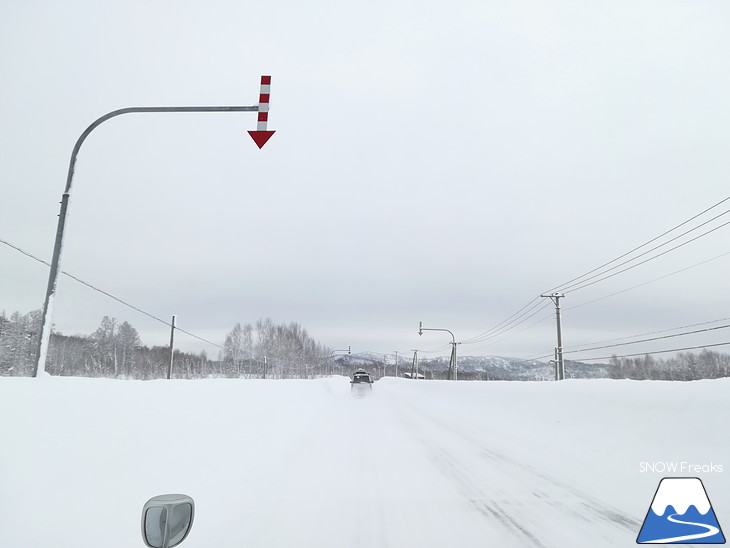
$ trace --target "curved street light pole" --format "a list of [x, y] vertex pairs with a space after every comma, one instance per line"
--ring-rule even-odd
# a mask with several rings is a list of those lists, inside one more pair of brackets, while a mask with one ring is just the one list
[[351, 347], [349, 344], [347, 350], [333, 350], [330, 356], [330, 376], [334, 376], [334, 369], [333, 356], [338, 352], [347, 353], [348, 355], [351, 354]]
[[448, 332], [452, 337], [452, 343], [448, 343], [452, 345], [452, 354], [451, 361], [453, 365], [454, 379], [452, 380], [458, 380], [458, 371], [457, 360], [456, 347], [457, 343], [454, 335], [450, 330], [441, 328], [422, 328], [422, 322], [419, 322], [419, 336], [421, 336], [423, 331], [441, 331]]
[[259, 112], [259, 105], [252, 106], [218, 106], [196, 107], [132, 107], [116, 110], [103, 115], [91, 124], [79, 137], [72, 151], [65, 188], [62, 198], [52, 260], [43, 312], [43, 318], [38, 348], [38, 359], [33, 372], [34, 377], [44, 371], [52, 324], [52, 313], [56, 290], [66, 217], [77, 156], [84, 141], [93, 130], [105, 121], [117, 116], [130, 113], [199, 112]]

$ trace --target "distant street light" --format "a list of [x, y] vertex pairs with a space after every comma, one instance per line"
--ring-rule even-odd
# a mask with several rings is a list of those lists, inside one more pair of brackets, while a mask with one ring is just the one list
[[351, 347], [349, 344], [347, 350], [333, 350], [330, 356], [330, 376], [334, 376], [334, 366], [333, 357], [336, 353], [340, 352], [344, 353], [351, 354]]
[[448, 343], [452, 345], [452, 351], [450, 360], [449, 369], [447, 375], [447, 379], [451, 381], [451, 375], [453, 370], [453, 380], [458, 380], [458, 369], [457, 362], [456, 345], [462, 343], [456, 343], [454, 334], [448, 329], [436, 328], [422, 328], [422, 322], [419, 322], [419, 336], [423, 335], [423, 331], [441, 331], [448, 332], [452, 337], [452, 343]]
[[259, 104], [251, 106], [218, 106], [196, 107], [129, 107], [110, 112], [102, 116], [92, 123], [79, 137], [72, 151], [65, 189], [62, 198], [52, 260], [44, 306], [38, 349], [38, 359], [33, 372], [34, 377], [45, 370], [45, 365], [50, 339], [50, 335], [52, 324], [52, 311], [55, 298], [63, 240], [65, 223], [77, 156], [82, 145], [90, 133], [103, 122], [120, 115], [132, 113], [199, 112], [258, 112], [258, 123], [257, 130], [248, 132], [260, 149], [274, 132], [267, 130], [266, 125], [268, 120], [270, 76], [261, 76], [261, 92], [259, 98]]

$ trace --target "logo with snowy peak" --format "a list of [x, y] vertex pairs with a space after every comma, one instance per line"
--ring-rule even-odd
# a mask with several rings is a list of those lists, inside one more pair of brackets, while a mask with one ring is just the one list
[[639, 544], [663, 544], [667, 543], [684, 544], [725, 544], [725, 539], [703, 484], [699, 478], [663, 478], [660, 482], [636, 541]]

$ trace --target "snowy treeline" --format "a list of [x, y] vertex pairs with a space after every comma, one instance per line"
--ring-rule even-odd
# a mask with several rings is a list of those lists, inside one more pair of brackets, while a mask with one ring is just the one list
[[[713, 378], [730, 377], [730, 355], [704, 350], [698, 353], [680, 353], [668, 359], [655, 358], [650, 355], [633, 358], [614, 358], [608, 363], [590, 363], [566, 360], [565, 365], [566, 378], [577, 379], [595, 379], [604, 378], [646, 380], [669, 380], [686, 381]], [[555, 378], [554, 365], [539, 361], [489, 356], [460, 356], [458, 380], [500, 381], [549, 381]], [[364, 367], [375, 379], [395, 375], [395, 365], [391, 357], [375, 354], [364, 353], [349, 356], [344, 355], [335, 357], [336, 369], [352, 373], [355, 367]], [[447, 378], [448, 357], [418, 360], [418, 372], [427, 380], [442, 380]], [[415, 372], [413, 362], [408, 358], [398, 358], [398, 376], [402, 377]]]
[[226, 337], [221, 363], [221, 372], [226, 376], [245, 376], [260, 377], [264, 376], [274, 378], [309, 378], [328, 374], [329, 369], [330, 349], [320, 344], [310, 337], [305, 329], [297, 323], [293, 322], [287, 325], [274, 323], [271, 318], [258, 320], [254, 325], [237, 323]]
[[[166, 377], [170, 360], [168, 347], [147, 347], [142, 344], [137, 330], [126, 321], [120, 323], [114, 318], [104, 317], [98, 329], [91, 334], [67, 336], [60, 333], [52, 333], [45, 370], [54, 375], [147, 379]], [[0, 312], [0, 376], [31, 376], [37, 359], [37, 349], [41, 320], [41, 311], [33, 311], [25, 315], [15, 312], [9, 317]], [[205, 376], [216, 370], [215, 364], [209, 360], [204, 353], [199, 354], [175, 352], [174, 377], [188, 377]]]
[[[204, 352], [198, 354], [174, 351], [173, 378], [230, 377], [307, 378], [328, 375], [332, 366], [337, 374], [349, 375], [358, 367], [364, 367], [376, 378], [395, 374], [395, 365], [381, 356], [331, 356], [331, 350], [312, 339], [304, 328], [296, 323], [276, 324], [269, 318], [259, 320], [254, 324], [236, 324], [228, 334], [217, 360], [210, 360]], [[52, 333], [46, 369], [52, 375], [149, 379], [166, 377], [170, 362], [169, 348], [165, 346], [144, 347], [136, 329], [126, 321], [120, 323], [114, 318], [104, 317], [99, 327], [89, 335], [66, 336], [60, 333]], [[704, 350], [696, 354], [685, 352], [666, 359], [656, 358], [650, 355], [632, 358], [612, 358], [609, 363], [595, 364], [566, 361], [566, 378], [601, 378], [686, 381], [707, 378], [730, 377], [730, 355]], [[41, 320], [41, 311], [33, 311], [24, 315], [16, 312], [9, 316], [0, 311], [0, 376], [30, 376], [34, 370]], [[552, 367], [541, 363], [502, 358], [461, 357], [459, 376], [460, 380], [545, 380], [553, 378]], [[421, 361], [418, 370], [428, 379], [446, 379], [447, 358]], [[401, 358], [399, 362], [399, 376], [411, 371], [412, 363]], [[485, 360], [497, 361], [485, 366]]]
[[[260, 319], [254, 326], [237, 324], [228, 335], [218, 360], [209, 360], [205, 353], [174, 352], [173, 378], [231, 377], [263, 377], [266, 362], [266, 376], [280, 378], [305, 378], [328, 373], [330, 350], [313, 340], [299, 324], [277, 325], [270, 319]], [[52, 333], [45, 371], [53, 375], [146, 379], [166, 378], [170, 362], [169, 346], [144, 347], [136, 329], [126, 321], [120, 322], [115, 318], [104, 317], [100, 325], [92, 334], [67, 336], [60, 333]], [[25, 315], [15, 312], [9, 317], [0, 312], [0, 376], [31, 376], [36, 360], [41, 320], [41, 311], [33, 311]]]
[[612, 358], [609, 367], [609, 376], [616, 379], [663, 380], [677, 380], [684, 381], [713, 378], [730, 377], [730, 355], [715, 352], [704, 349], [698, 354], [684, 352], [667, 359], [657, 359], [650, 355], [632, 358]]
[[[730, 355], [710, 351], [705, 349], [698, 353], [683, 352], [669, 358], [663, 359], [648, 355], [642, 357], [626, 358], [613, 357], [608, 363], [589, 363], [570, 361], [565, 362], [566, 378], [586, 379], [597, 378], [629, 379], [638, 380], [669, 380], [686, 381], [730, 377]], [[554, 366], [535, 362], [518, 362], [510, 364], [485, 366], [481, 363], [476, 367], [469, 367], [469, 362], [465, 360], [460, 363], [459, 379], [464, 380], [550, 380], [554, 378]], [[423, 361], [419, 366], [421, 372], [428, 378], [445, 378], [446, 374], [443, 364], [436, 362], [434, 369], [432, 362]]]
[[27, 376], [31, 374], [33, 366], [36, 360], [36, 355], [42, 317], [41, 311], [34, 311], [24, 315], [16, 311], [8, 318], [3, 311], [0, 315], [0, 375], [7, 376]]

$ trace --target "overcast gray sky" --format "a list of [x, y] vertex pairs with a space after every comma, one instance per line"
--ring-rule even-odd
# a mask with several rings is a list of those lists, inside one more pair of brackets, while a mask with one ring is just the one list
[[[233, 325], [265, 317], [302, 324], [314, 338], [331, 347], [382, 352], [437, 349], [451, 339], [446, 333], [417, 334], [418, 326], [452, 329], [458, 340], [470, 340], [506, 319], [540, 294], [614, 258], [728, 197], [730, 164], [730, 5], [724, 1], [421, 1], [172, 1], [0, 1], [0, 162], [1, 168], [0, 237], [49, 261], [71, 149], [81, 132], [101, 114], [126, 106], [257, 105], [260, 75], [272, 75], [269, 127], [277, 134], [259, 151], [245, 131], [255, 128], [256, 114], [134, 114], [112, 119], [94, 131], [81, 149], [72, 194], [61, 268], [161, 318], [177, 314], [179, 326], [220, 344]], [[570, 309], [730, 251], [726, 227], [655, 260], [565, 297], [564, 334], [566, 346], [728, 318], [730, 255], [619, 295]], [[66, 334], [93, 332], [105, 314], [132, 323], [146, 344], [167, 344], [168, 328], [66, 278], [61, 278], [54, 318], [57, 329]], [[42, 307], [48, 268], [0, 244], [0, 310], [25, 312]], [[459, 347], [459, 354], [531, 357], [550, 353], [556, 341], [552, 308], [547, 308], [501, 337]], [[642, 351], [730, 341], [727, 329], [696, 337], [681, 337], [630, 349]], [[217, 355], [216, 349], [179, 334], [178, 347]], [[727, 202], [711, 212], [727, 211]]]

